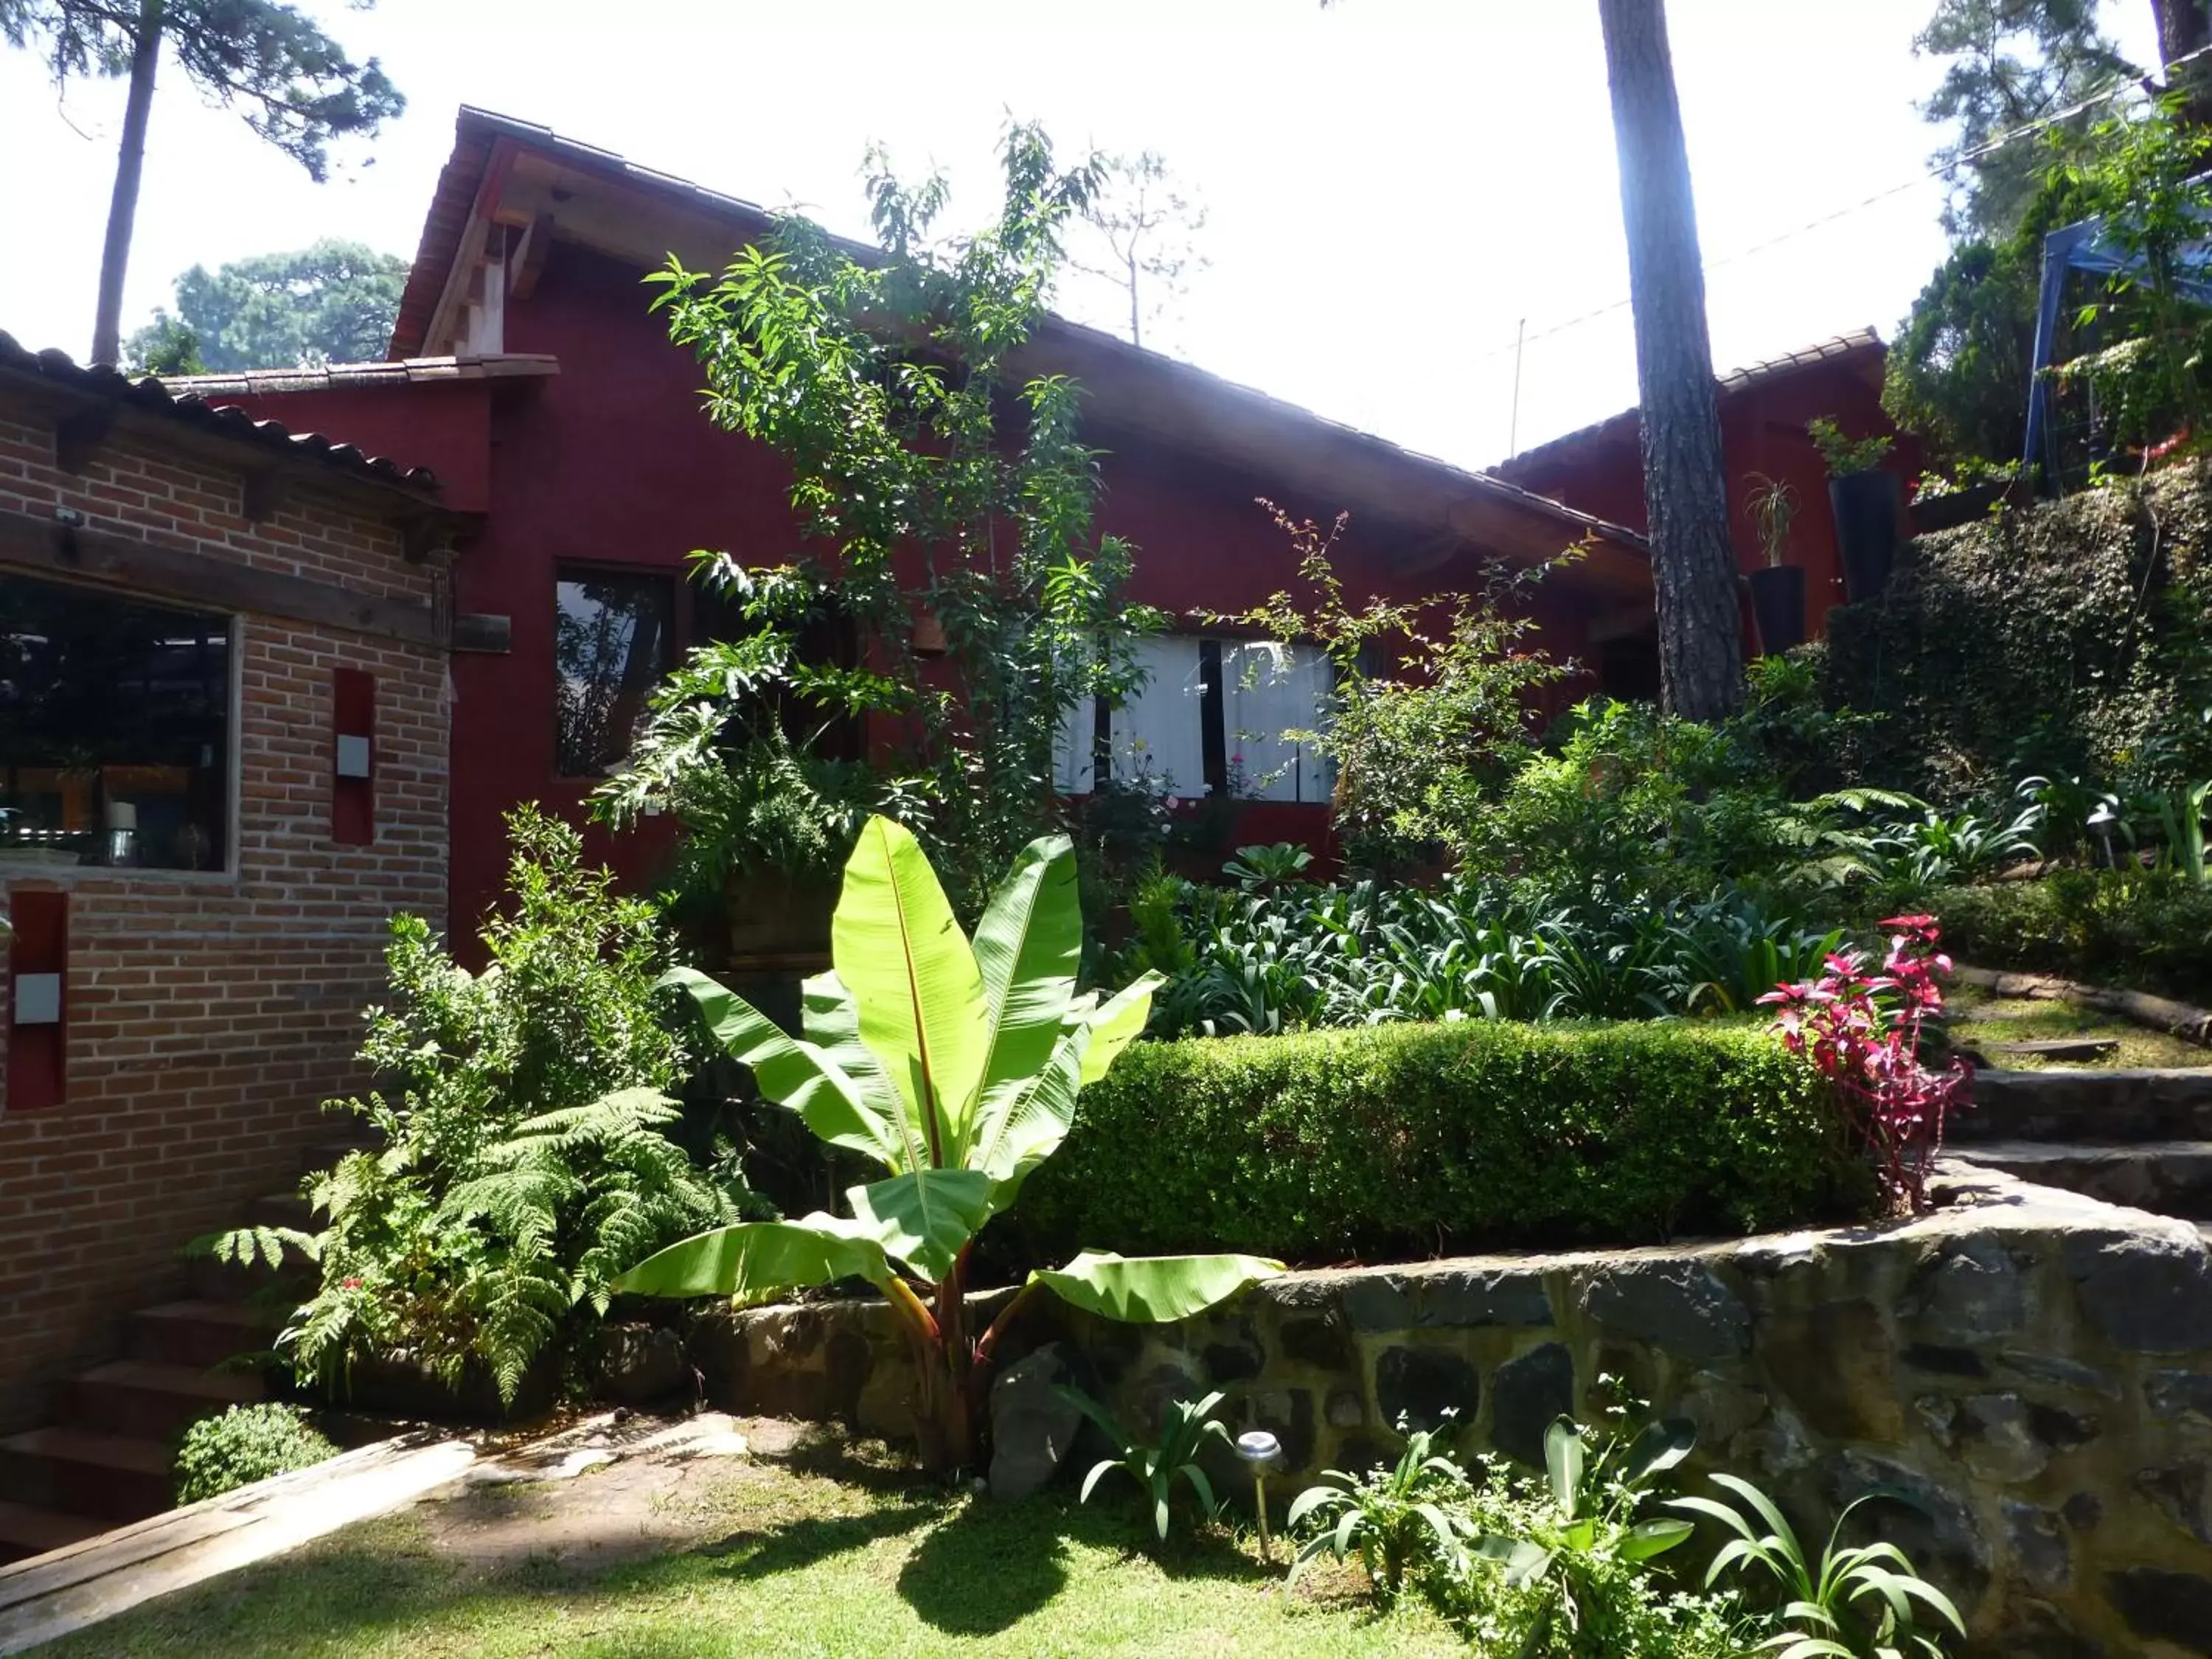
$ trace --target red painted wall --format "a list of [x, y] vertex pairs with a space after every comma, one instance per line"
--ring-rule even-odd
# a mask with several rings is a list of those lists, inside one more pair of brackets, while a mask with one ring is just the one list
[[[311, 426], [439, 472], [455, 503], [486, 513], [484, 532], [463, 549], [453, 574], [455, 610], [508, 616], [513, 647], [508, 653], [453, 656], [452, 925], [462, 942], [499, 890], [505, 848], [499, 816], [516, 802], [538, 801], [580, 823], [592, 781], [556, 777], [553, 713], [555, 573], [567, 564], [679, 571], [694, 548], [726, 550], [750, 563], [778, 562], [797, 550], [782, 465], [763, 447], [714, 429], [701, 412], [696, 360], [669, 343], [634, 269], [572, 246], [556, 244], [531, 297], [507, 306], [505, 348], [557, 357], [559, 374], [526, 385], [396, 386], [344, 392], [270, 394], [242, 402], [296, 428]], [[1297, 500], [1284, 480], [1247, 477], [1121, 433], [1091, 434], [1105, 449], [1098, 529], [1127, 538], [1139, 549], [1131, 598], [1175, 613], [1244, 609], [1295, 582], [1295, 553], [1255, 498], [1267, 494], [1298, 515], [1333, 520], [1338, 503]], [[1407, 599], [1451, 590], [1473, 580], [1470, 562], [1407, 551], [1425, 541], [1364, 517], [1350, 525], [1338, 561], [1352, 592]], [[622, 838], [590, 830], [587, 848], [633, 882], [649, 882], [667, 854], [674, 826], [652, 819]], [[1234, 839], [1326, 841], [1324, 807], [1260, 802], [1249, 808]], [[1564, 656], [1580, 648], [1580, 610], [1569, 592], [1546, 593], [1547, 642]], [[689, 589], [678, 601], [678, 646], [690, 643]]]
[[[1784, 561], [1806, 568], [1808, 632], [1816, 638], [1824, 631], [1826, 612], [1845, 599], [1826, 468], [1804, 428], [1820, 416], [1834, 418], [1851, 437], [1896, 431], [1880, 404], [1878, 386], [1867, 378], [1867, 357], [1813, 365], [1723, 398], [1721, 408], [1723, 454], [1729, 482], [1731, 535], [1741, 570], [1760, 568], [1765, 560], [1747, 508], [1755, 474], [1784, 480], [1796, 491], [1799, 508]], [[1516, 483], [1594, 514], [1640, 530], [1647, 528], [1637, 424], [1630, 419], [1558, 457], [1546, 457], [1508, 474]], [[1917, 477], [1921, 459], [1913, 439], [1900, 435], [1886, 466], [1909, 481]]]

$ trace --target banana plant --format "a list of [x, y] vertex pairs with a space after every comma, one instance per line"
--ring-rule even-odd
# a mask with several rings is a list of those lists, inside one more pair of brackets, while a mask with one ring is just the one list
[[1237, 1254], [1135, 1259], [1086, 1250], [1061, 1267], [1036, 1271], [986, 1329], [973, 1331], [965, 1304], [972, 1243], [1069, 1133], [1080, 1087], [1097, 1079], [1145, 1026], [1158, 975], [1148, 974], [1105, 1001], [1074, 990], [1082, 933], [1073, 846], [1059, 836], [1030, 842], [990, 901], [972, 941], [963, 934], [923, 850], [903, 827], [878, 817], [867, 823], [848, 863], [832, 925], [832, 971], [804, 983], [804, 1039], [791, 1037], [737, 994], [696, 970], [676, 969], [666, 978], [693, 998], [717, 1042], [752, 1072], [764, 1096], [799, 1115], [817, 1138], [880, 1164], [884, 1176], [847, 1191], [848, 1213], [727, 1225], [668, 1246], [619, 1278], [619, 1290], [659, 1297], [744, 1296], [861, 1278], [883, 1291], [907, 1333], [919, 1367], [918, 1434], [925, 1462], [936, 1470], [974, 1467], [982, 1449], [989, 1378], [996, 1348], [1018, 1310], [1045, 1291], [1087, 1313], [1129, 1322], [1170, 1322], [1203, 1310], [1283, 1266]]

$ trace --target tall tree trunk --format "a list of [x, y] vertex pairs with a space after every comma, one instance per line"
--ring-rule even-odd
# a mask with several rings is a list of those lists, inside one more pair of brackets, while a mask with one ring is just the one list
[[2174, 68], [2178, 61], [2212, 46], [2212, 7], [2204, 0], [2152, 0], [2161, 58], [2169, 87], [2186, 94], [2186, 118], [2199, 125], [2212, 125], [2212, 56]]
[[145, 139], [161, 52], [164, 0], [141, 0], [126, 105], [100, 269], [95, 325], [91, 357], [94, 363], [114, 365], [119, 362], [123, 295], [142, 176]]
[[1662, 0], [1598, 0], [1608, 66], [1628, 252], [1638, 362], [1644, 486], [1656, 599], [1662, 703], [1668, 713], [1699, 721], [1719, 719], [1741, 705], [1743, 678], [1736, 566], [1729, 537], [1726, 484], [1692, 186]]

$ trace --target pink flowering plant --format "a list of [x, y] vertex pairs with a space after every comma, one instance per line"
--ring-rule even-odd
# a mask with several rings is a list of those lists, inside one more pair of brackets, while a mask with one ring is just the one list
[[1940, 947], [1940, 928], [1932, 915], [1893, 916], [1880, 924], [1890, 938], [1880, 969], [1870, 971], [1864, 952], [1830, 954], [1820, 979], [1780, 986], [1759, 1000], [1778, 1010], [1774, 1028], [1792, 1052], [1807, 1054], [1836, 1089], [1851, 1127], [1893, 1206], [1915, 1214], [1928, 1209], [1927, 1178], [1942, 1145], [1947, 1115], [1963, 1102], [1972, 1077], [1972, 1065], [1956, 1056], [1939, 1073], [1920, 1060], [1923, 1026], [1944, 1007], [1940, 980], [1954, 965]]

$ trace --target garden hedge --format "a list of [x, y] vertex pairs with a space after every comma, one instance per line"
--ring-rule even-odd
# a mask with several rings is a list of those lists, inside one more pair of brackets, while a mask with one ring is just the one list
[[1667, 1022], [1589, 1026], [1470, 1021], [1267, 1036], [1138, 1043], [1080, 1097], [1077, 1122], [1061, 1150], [1029, 1181], [1016, 1213], [1040, 1253], [1089, 1246], [1129, 1254], [1228, 1249], [1310, 1263], [1431, 1255], [1486, 1246], [1648, 1243], [1685, 1235], [1765, 1231], [1855, 1212], [1866, 1190], [1840, 1150], [1832, 1109], [1818, 1075], [1760, 1030]]
[[2212, 699], [2212, 470], [2196, 461], [2156, 473], [2141, 485], [2122, 484], [2016, 508], [1909, 544], [1881, 599], [1832, 611], [1827, 623], [1826, 702], [1881, 718], [1860, 730], [1851, 770], [1860, 780], [1906, 788], [1946, 801], [2008, 793], [2023, 773], [2064, 769], [2116, 777], [2140, 759], [2147, 741], [2181, 733], [2198, 752], [2175, 757], [2183, 770], [2212, 764], [2212, 735], [2196, 718]]

